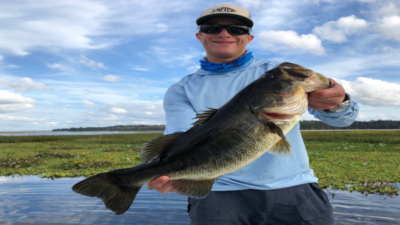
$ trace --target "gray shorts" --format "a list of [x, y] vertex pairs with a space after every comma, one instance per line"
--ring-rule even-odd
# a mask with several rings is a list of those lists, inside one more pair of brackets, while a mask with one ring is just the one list
[[311, 183], [292, 187], [274, 190], [255, 190], [225, 191], [211, 192], [206, 198], [200, 199], [189, 198], [188, 210], [192, 225], [240, 225], [244, 224], [253, 225], [334, 225], [333, 210], [327, 196], [316, 183]]

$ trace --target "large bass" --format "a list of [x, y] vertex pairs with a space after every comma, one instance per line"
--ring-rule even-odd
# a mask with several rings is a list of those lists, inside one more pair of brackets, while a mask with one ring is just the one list
[[192, 128], [185, 132], [161, 136], [146, 143], [141, 150], [140, 157], [143, 163], [131, 168], [120, 169], [95, 175], [74, 185], [72, 189], [79, 194], [101, 198], [104, 202], [106, 207], [118, 214], [122, 214], [129, 208], [143, 184], [163, 175], [169, 175], [172, 186], [178, 194], [196, 198], [202, 198], [208, 195], [216, 179], [220, 176], [237, 170], [245, 166], [267, 152], [279, 155], [290, 154], [291, 148], [285, 136], [298, 122], [307, 108], [307, 92], [323, 89], [330, 87], [329, 80], [322, 75], [292, 63], [282, 63], [277, 67], [264, 73], [261, 77], [249, 84], [219, 109], [210, 109], [202, 114], [197, 115], [197, 119]]

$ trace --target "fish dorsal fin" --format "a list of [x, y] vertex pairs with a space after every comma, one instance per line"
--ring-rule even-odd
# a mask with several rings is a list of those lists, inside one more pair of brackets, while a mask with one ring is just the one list
[[179, 138], [183, 133], [176, 133], [172, 134], [160, 136], [147, 142], [148, 143], [144, 144], [140, 151], [140, 158], [143, 163], [149, 163], [160, 157], [161, 154]]
[[184, 180], [186, 179], [172, 180], [171, 183], [172, 187], [178, 194], [190, 197], [197, 198], [203, 198], [207, 196], [210, 192], [213, 184], [214, 184], [215, 179], [213, 178], [214, 179], [204, 180]]
[[209, 108], [207, 108], [209, 109], [203, 112], [205, 113], [200, 114], [196, 114], [196, 117], [193, 119], [198, 119], [195, 123], [191, 124], [193, 125], [193, 128], [203, 124], [209, 120], [217, 111], [217, 109]]
[[283, 132], [280, 127], [275, 124], [271, 122], [268, 122], [267, 125], [273, 133], [275, 133], [281, 138], [268, 152], [274, 155], [285, 156], [289, 156], [291, 153], [291, 147], [290, 143], [286, 140], [286, 138], [283, 133]]

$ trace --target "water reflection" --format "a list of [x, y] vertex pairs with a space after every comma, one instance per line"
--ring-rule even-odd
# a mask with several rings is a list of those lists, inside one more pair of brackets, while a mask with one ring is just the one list
[[[149, 190], [145, 187], [140, 191], [133, 205], [125, 214], [118, 216], [106, 208], [100, 199], [83, 196], [76, 194], [71, 190], [72, 186], [84, 178], [65, 178], [52, 180], [44, 179], [35, 176], [11, 177], [0, 177], [0, 224], [44, 224], [48, 223], [55, 224], [167, 224], [188, 224], [189, 220], [186, 212], [187, 208], [187, 202], [185, 197], [171, 193], [163, 195], [153, 190]], [[370, 195], [366, 196], [359, 193], [350, 193], [339, 190], [328, 190], [328, 195], [334, 208], [334, 214], [338, 224], [400, 224], [400, 197], [390, 197]]]

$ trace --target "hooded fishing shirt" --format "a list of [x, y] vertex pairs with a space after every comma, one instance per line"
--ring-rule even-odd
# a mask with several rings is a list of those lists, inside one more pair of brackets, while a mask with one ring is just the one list
[[[209, 108], [219, 108], [236, 94], [250, 83], [258, 78], [267, 71], [276, 67], [280, 63], [260, 59], [256, 59], [250, 54], [251, 60], [241, 59], [241, 63], [236, 63], [233, 69], [231, 64], [225, 65], [221, 65], [229, 69], [215, 69], [220, 67], [202, 62], [202, 68], [190, 75], [184, 77], [177, 83], [171, 86], [167, 91], [164, 98], [164, 108], [166, 115], [166, 128], [164, 134], [169, 134], [187, 131], [195, 121], [196, 114], [201, 114]], [[265, 190], [269, 190], [289, 187], [309, 183], [319, 182], [315, 176], [313, 170], [309, 168], [309, 161], [305, 146], [300, 131], [300, 126], [298, 122], [295, 126], [286, 136], [292, 147], [292, 154], [287, 157], [273, 155], [267, 152], [246, 166], [234, 172], [219, 177], [213, 186], [211, 191], [226, 191], [252, 189]], [[316, 118], [331, 126], [340, 127], [349, 126], [355, 119], [358, 112], [358, 105], [352, 100], [350, 106], [343, 111], [336, 113], [332, 113], [321, 111], [317, 111], [309, 108], [308, 111]]]

